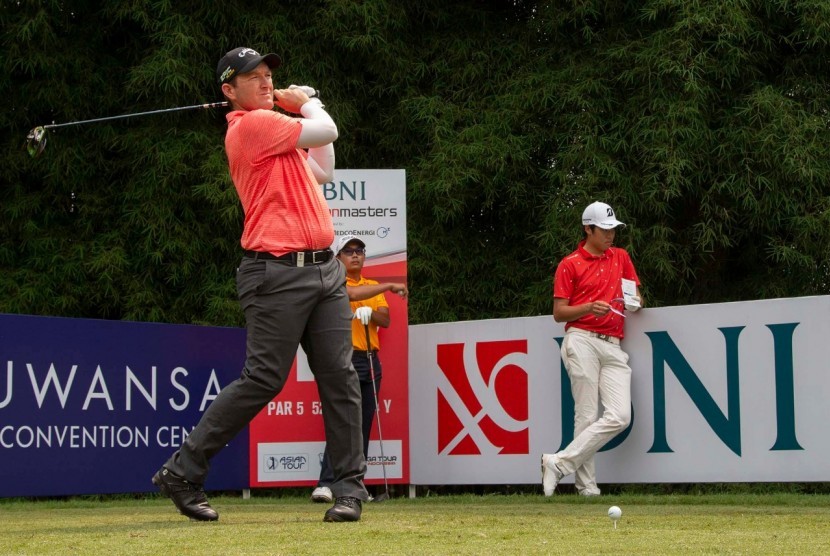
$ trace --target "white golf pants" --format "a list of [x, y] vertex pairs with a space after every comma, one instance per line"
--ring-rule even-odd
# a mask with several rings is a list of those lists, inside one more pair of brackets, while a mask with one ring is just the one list
[[[580, 494], [600, 494], [596, 481], [594, 455], [603, 445], [625, 429], [631, 421], [631, 395], [630, 390], [631, 370], [627, 363], [629, 358], [618, 344], [592, 336], [590, 332], [570, 327], [566, 334], [561, 347], [562, 360], [570, 378], [575, 407], [574, 430], [574, 440], [563, 450], [555, 454], [556, 466], [566, 475], [575, 472], [575, 485]], [[600, 404], [603, 410], [600, 417], [599, 411]]]

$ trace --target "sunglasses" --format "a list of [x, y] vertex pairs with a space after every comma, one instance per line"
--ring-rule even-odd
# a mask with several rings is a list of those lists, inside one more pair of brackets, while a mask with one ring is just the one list
[[345, 248], [341, 250], [341, 253], [350, 256], [355, 254], [360, 255], [365, 255], [365, 249], [363, 248]]

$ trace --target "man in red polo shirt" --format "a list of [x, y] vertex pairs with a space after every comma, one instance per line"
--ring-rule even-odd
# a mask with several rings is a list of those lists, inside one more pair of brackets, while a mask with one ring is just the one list
[[271, 71], [282, 63], [276, 54], [261, 55], [250, 48], [237, 48], [226, 53], [217, 66], [217, 79], [230, 106], [225, 144], [230, 173], [245, 214], [241, 242], [244, 253], [236, 273], [238, 297], [246, 319], [246, 360], [241, 377], [222, 389], [183, 444], [151, 479], [182, 513], [194, 520], [215, 521], [219, 515], [209, 504], [202, 489], [211, 458], [236, 436], [284, 387], [300, 343], [317, 382], [333, 476], [334, 505], [325, 512], [324, 521], [359, 521], [363, 502], [369, 496], [362, 481], [366, 470], [361, 429], [361, 396], [357, 373], [351, 365], [351, 311], [345, 283], [345, 269], [329, 247], [335, 238], [332, 219], [319, 184], [333, 180], [334, 160], [333, 142], [338, 138], [338, 129], [311, 87], [274, 88]]
[[[561, 261], [555, 273], [553, 315], [556, 322], [566, 322], [566, 333], [561, 348], [562, 360], [570, 378], [575, 407], [574, 440], [564, 449], [554, 454], [543, 454], [541, 464], [544, 496], [551, 496], [560, 480], [569, 473], [575, 473], [575, 485], [580, 494], [588, 496], [600, 495], [595, 474], [594, 455], [604, 444], [628, 427], [631, 417], [630, 370], [627, 354], [619, 347], [624, 335], [625, 310], [636, 311], [641, 305], [638, 277], [629, 255], [623, 248], [613, 247], [616, 230], [626, 225], [618, 221], [612, 208], [603, 202], [594, 202], [584, 210], [582, 220], [585, 238], [574, 251]], [[598, 418], [599, 404], [604, 411]]]

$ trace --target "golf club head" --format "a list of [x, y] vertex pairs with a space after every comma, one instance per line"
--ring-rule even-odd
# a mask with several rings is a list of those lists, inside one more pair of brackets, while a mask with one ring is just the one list
[[388, 492], [385, 492], [381, 493], [377, 496], [373, 498], [372, 503], [377, 503], [382, 502], [389, 499], [389, 495]]
[[32, 129], [27, 136], [27, 140], [26, 147], [29, 154], [32, 158], [39, 156], [44, 150], [46, 143], [46, 131], [44, 127], [39, 126]]

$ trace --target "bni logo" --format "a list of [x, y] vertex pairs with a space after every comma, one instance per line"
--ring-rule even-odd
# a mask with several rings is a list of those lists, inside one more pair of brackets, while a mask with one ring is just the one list
[[440, 455], [525, 454], [529, 452], [528, 374], [521, 365], [527, 357], [527, 340], [510, 340], [506, 341], [477, 342], [473, 347], [463, 344], [438, 344], [437, 349], [437, 362], [443, 374], [438, 380], [438, 450]]

